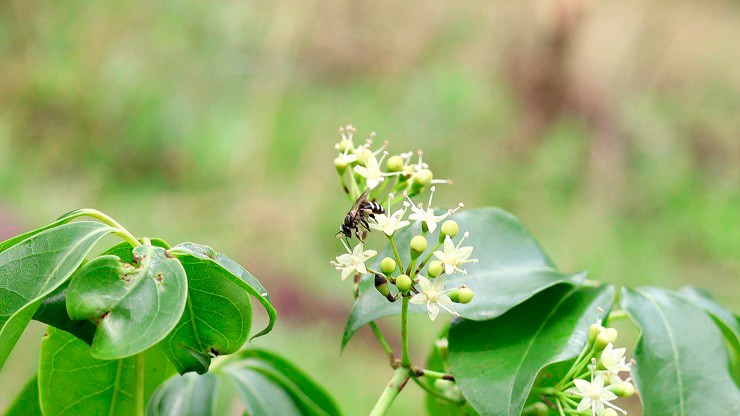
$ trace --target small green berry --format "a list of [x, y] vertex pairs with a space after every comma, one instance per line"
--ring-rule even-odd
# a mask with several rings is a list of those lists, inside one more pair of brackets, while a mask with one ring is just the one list
[[348, 166], [348, 163], [344, 160], [339, 157], [334, 159], [334, 165], [337, 171], [340, 175], [343, 175], [346, 170]]
[[464, 285], [462, 285], [458, 290], [458, 302], [462, 304], [466, 304], [472, 301], [472, 300], [474, 296], [474, 292], [468, 287]]
[[396, 285], [399, 290], [404, 293], [408, 292], [411, 288], [412, 284], [412, 281], [409, 276], [403, 274], [396, 277]]
[[420, 235], [416, 235], [418, 236], [413, 237], [410, 243], [411, 255], [412, 259], [418, 258], [419, 255], [425, 251], [428, 247], [428, 243], [425, 237]]
[[380, 266], [382, 272], [387, 276], [388, 276], [395, 271], [396, 267], [396, 261], [389, 257], [386, 257], [381, 261]]
[[428, 270], [428, 275], [433, 278], [437, 277], [443, 273], [445, 269], [444, 265], [441, 261], [437, 260], [434, 260], [429, 263]]
[[617, 330], [613, 328], [607, 328], [600, 332], [597, 336], [595, 342], [595, 347], [597, 351], [603, 350], [608, 344], [616, 341], [618, 334]]
[[523, 415], [530, 416], [545, 416], [549, 415], [549, 407], [542, 402], [536, 402], [527, 408], [526, 413]]
[[428, 186], [432, 183], [433, 177], [432, 172], [428, 169], [422, 169], [416, 173], [413, 177], [413, 181], [412, 186], [417, 189], [419, 189]]
[[384, 296], [390, 300], [392, 299], [392, 296], [390, 295], [389, 286], [386, 278], [382, 274], [376, 273], [375, 276], [375, 288]]
[[589, 344], [593, 343], [598, 335], [604, 328], [599, 324], [591, 324], [589, 327], [588, 336], [588, 340]]
[[452, 238], [456, 237], [459, 232], [459, 226], [457, 222], [453, 220], [447, 220], [442, 224], [441, 229], [441, 233], [440, 237], [443, 238], [448, 235]]
[[609, 388], [614, 394], [618, 396], [627, 398], [633, 396], [635, 392], [634, 386], [629, 382], [625, 381], [614, 385]]
[[403, 159], [399, 156], [395, 155], [390, 157], [386, 163], [386, 167], [389, 172], [397, 172], [401, 171], [404, 167], [404, 163]]
[[435, 389], [439, 391], [446, 392], [450, 390], [454, 387], [455, 387], [455, 383], [449, 380], [441, 379], [436, 379], [434, 383], [434, 385]]

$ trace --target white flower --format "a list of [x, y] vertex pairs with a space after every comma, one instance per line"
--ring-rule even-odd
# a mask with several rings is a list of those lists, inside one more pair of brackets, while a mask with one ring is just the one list
[[354, 149], [353, 136], [356, 130], [352, 125], [347, 125], [349, 126], [339, 128], [339, 132], [341, 136], [341, 141], [335, 144], [335, 149], [339, 150], [342, 153], [353, 150]]
[[626, 365], [624, 356], [626, 348], [613, 349], [613, 343], [609, 343], [602, 352], [601, 357], [601, 364], [610, 372], [616, 375], [621, 371], [629, 371], [630, 369], [628, 365]]
[[456, 247], [448, 234], [445, 238], [443, 247], [443, 251], [435, 251], [433, 255], [444, 264], [446, 274], [452, 274], [456, 271], [466, 274], [466, 270], [460, 268], [461, 265], [467, 263], [477, 263], [479, 259], [469, 259], [474, 247], [460, 247], [465, 238], [466, 238], [470, 235], [467, 231], [458, 243]]
[[[402, 220], [407, 208], [403, 209], [400, 209], [389, 215], [383, 214], [376, 214], [374, 221], [370, 223], [370, 228], [384, 232], [386, 235], [391, 236], [398, 230], [410, 225], [410, 221]], [[390, 201], [394, 198], [393, 194], [389, 194], [389, 203], [387, 213], [390, 213], [391, 208]]]
[[331, 261], [331, 263], [337, 270], [341, 271], [341, 278], [344, 280], [355, 271], [364, 274], [368, 273], [365, 263], [368, 259], [378, 254], [376, 250], [363, 250], [363, 243], [358, 243], [351, 251], [345, 242], [345, 248], [347, 249], [348, 253], [340, 255], [335, 259], [338, 261]]
[[341, 166], [342, 165], [346, 166], [357, 161], [357, 155], [349, 153], [349, 148], [346, 148], [344, 152], [340, 153], [338, 157], [334, 160], [335, 165]]
[[392, 173], [385, 173], [380, 170], [380, 166], [383, 160], [387, 156], [388, 152], [384, 152], [379, 162], [374, 154], [368, 154], [364, 166], [355, 166], [354, 168], [355, 172], [366, 179], [367, 188], [373, 189], [379, 185], [380, 183], [384, 181], [386, 176], [391, 176], [399, 174], [398, 172]]
[[605, 405], [626, 414], [624, 410], [608, 402], [617, 399], [617, 395], [608, 389], [604, 388], [604, 381], [601, 375], [597, 375], [592, 382], [581, 379], [575, 379], [574, 382], [578, 390], [571, 392], [577, 395], [583, 397], [580, 402], [577, 408], [579, 412], [590, 409], [592, 416], [596, 415], [603, 416], [605, 411]]
[[436, 190], [434, 186], [430, 189], [431, 192], [427, 207], [425, 210], [421, 204], [415, 205], [411, 199], [406, 195], [407, 198], [411, 205], [412, 214], [409, 215], [409, 219], [412, 220], [424, 222], [429, 232], [435, 232], [438, 223], [451, 215], [459, 209], [463, 207], [462, 203], [456, 208], [441, 215], [435, 215], [432, 206], [432, 202], [435, 190]]
[[423, 305], [426, 304], [429, 316], [433, 322], [436, 318], [441, 308], [456, 316], [460, 315], [449, 308], [454, 305], [444, 289], [444, 277], [439, 277], [432, 283], [427, 277], [419, 276], [419, 284], [421, 292], [413, 296], [410, 300], [411, 303]]

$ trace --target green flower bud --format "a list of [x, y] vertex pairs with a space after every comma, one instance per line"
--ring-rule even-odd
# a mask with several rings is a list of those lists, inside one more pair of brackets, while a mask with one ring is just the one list
[[394, 155], [389, 158], [386, 163], [386, 167], [389, 173], [390, 172], [397, 172], [401, 171], [404, 167], [404, 163], [403, 159], [399, 156], [398, 155]]
[[411, 255], [412, 259], [415, 259], [428, 248], [428, 243], [425, 237], [420, 235], [416, 235], [418, 236], [413, 237], [410, 243]]
[[435, 341], [435, 345], [437, 349], [439, 355], [442, 360], [446, 361], [447, 359], [449, 347], [448, 339], [446, 338], [440, 338]]
[[381, 271], [387, 276], [389, 276], [396, 268], [396, 261], [389, 257], [386, 257], [381, 261], [380, 266]]
[[459, 303], [459, 289], [451, 289], [447, 294], [451, 301], [455, 303]]
[[336, 146], [337, 150], [341, 153], [354, 151], [351, 141], [342, 139], [338, 144], [338, 146]]
[[456, 237], [459, 232], [459, 227], [456, 221], [452, 220], [447, 220], [442, 224], [441, 229], [440, 238], [444, 241], [445, 236], [449, 235], [452, 238]]
[[437, 260], [434, 260], [429, 263], [427, 274], [428, 273], [429, 277], [433, 278], [437, 277], [443, 273], [445, 269], [444, 265], [441, 261]]
[[399, 290], [404, 293], [408, 292], [410, 289], [412, 285], [412, 281], [409, 276], [403, 274], [396, 277], [396, 285]]
[[432, 172], [428, 169], [422, 169], [413, 176], [413, 180], [412, 187], [419, 189], [428, 186], [432, 183], [433, 177]]
[[591, 344], [593, 343], [600, 332], [602, 331], [603, 327], [600, 326], [602, 325], [596, 324], [592, 324], [589, 326], [588, 335], [588, 343]]
[[473, 300], [474, 292], [468, 287], [464, 285], [462, 285], [458, 290], [458, 302], [462, 304], [466, 304]]
[[334, 165], [337, 171], [340, 175], [343, 175], [346, 170], [348, 166], [348, 164], [341, 158], [335, 158], [334, 161]]
[[524, 409], [524, 416], [545, 416], [549, 415], [549, 407], [542, 402], [537, 402]]
[[610, 390], [616, 395], [620, 397], [624, 397], [627, 398], [633, 396], [635, 392], [634, 386], [629, 382], [624, 381], [620, 383], [610, 386]]
[[436, 390], [443, 392], [447, 392], [456, 387], [454, 382], [449, 380], [441, 379], [436, 379], [434, 383], [434, 386]]
[[595, 342], [595, 347], [597, 351], [603, 350], [608, 344], [616, 341], [618, 334], [617, 330], [613, 328], [607, 328], [600, 332], [597, 336]]
[[618, 416], [618, 414], [614, 409], [610, 408], [606, 408], [604, 412], [604, 416]]

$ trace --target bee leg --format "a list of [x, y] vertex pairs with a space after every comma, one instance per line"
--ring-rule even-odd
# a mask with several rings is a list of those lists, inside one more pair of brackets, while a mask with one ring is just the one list
[[369, 225], [366, 219], [362, 218], [361, 217], [361, 222], [363, 226], [365, 229], [369, 229]]

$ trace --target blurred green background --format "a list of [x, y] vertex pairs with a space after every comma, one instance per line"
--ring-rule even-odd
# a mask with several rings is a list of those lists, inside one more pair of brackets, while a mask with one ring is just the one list
[[[339, 343], [351, 302], [350, 283], [342, 284], [328, 262], [342, 250], [333, 236], [347, 208], [332, 163], [339, 125], [354, 124], [361, 140], [373, 130], [397, 152], [422, 148], [437, 177], [454, 178], [454, 186], [441, 188], [435, 199], [439, 205], [500, 206], [520, 217], [564, 271], [590, 270], [591, 277], [623, 285], [703, 286], [736, 312], [740, 306], [740, 3], [727, 1], [649, 0], [487, 2], [294, 0], [201, 2], [165, 0], [133, 4], [127, 1], [0, 1], [0, 239], [43, 224], [72, 209], [92, 206], [114, 216], [135, 234], [161, 237], [173, 244], [187, 239], [211, 245], [244, 263], [269, 289], [281, 315], [276, 332], [255, 342], [295, 359], [333, 392], [347, 415], [366, 413], [391, 375], [373, 338], [363, 330], [340, 358]], [[4, 408], [35, 368], [42, 327], [36, 324], [24, 335], [0, 377], [0, 408]], [[424, 357], [437, 326], [420, 319], [413, 347], [417, 357]], [[414, 386], [394, 407], [393, 414], [416, 414], [424, 403]], [[394, 329], [391, 319], [381, 326]]]

